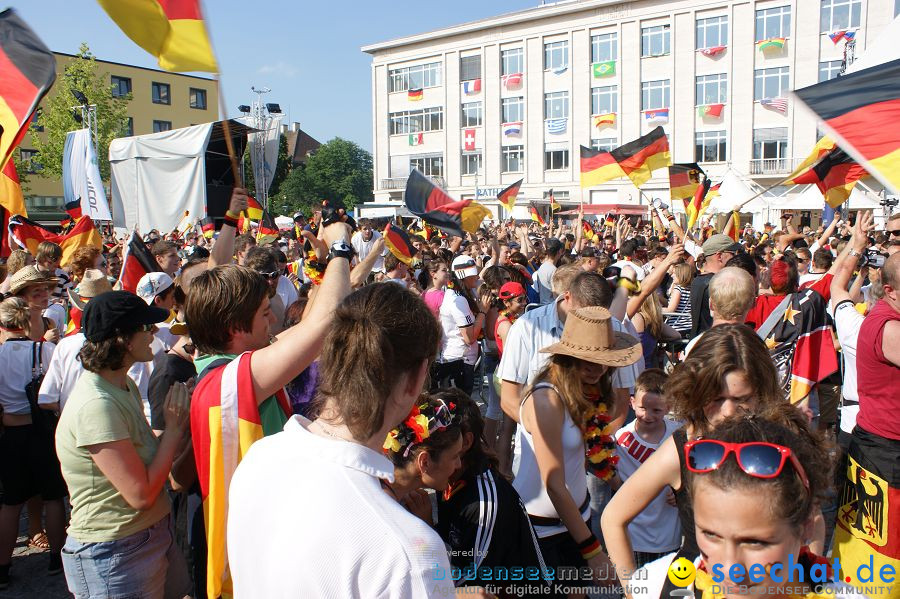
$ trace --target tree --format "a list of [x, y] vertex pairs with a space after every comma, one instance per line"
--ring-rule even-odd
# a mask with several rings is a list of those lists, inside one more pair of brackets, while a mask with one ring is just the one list
[[371, 155], [353, 142], [339, 138], [335, 138], [320, 146], [304, 165], [294, 168], [271, 199], [273, 207], [283, 214], [290, 214], [298, 209], [309, 215], [315, 207], [320, 205], [322, 200], [341, 201], [348, 211], [358, 204], [373, 200], [373, 165]]
[[[273, 198], [282, 183], [291, 171], [292, 159], [288, 152], [287, 136], [280, 134], [278, 157], [275, 170], [269, 190], [270, 198]], [[251, 194], [255, 194], [255, 180], [253, 172], [250, 154], [249, 145], [248, 145], [243, 156], [243, 167], [244, 187], [249, 190]]]
[[110, 169], [108, 155], [109, 145], [112, 140], [126, 135], [128, 119], [126, 112], [130, 94], [123, 98], [113, 96], [109, 74], [98, 72], [98, 66], [86, 43], [82, 43], [76, 56], [67, 65], [63, 74], [57, 78], [52, 95], [38, 117], [38, 125], [44, 128], [45, 134], [32, 136], [37, 155], [37, 161], [42, 167], [41, 176], [59, 179], [62, 175], [65, 140], [68, 132], [82, 128], [82, 124], [76, 121], [73, 113], [81, 114], [77, 108], [73, 111], [72, 107], [80, 103], [74, 98], [73, 90], [84, 94], [90, 104], [96, 105], [97, 133], [97, 155], [102, 178], [109, 181]]

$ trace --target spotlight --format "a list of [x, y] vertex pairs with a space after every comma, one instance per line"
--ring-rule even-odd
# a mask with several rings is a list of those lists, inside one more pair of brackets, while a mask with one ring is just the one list
[[282, 113], [282, 111], [279, 104], [275, 103], [267, 103], [266, 106], [267, 111], [272, 114], [278, 114]]
[[238, 110], [242, 113], [249, 114], [251, 111], [251, 107], [247, 105], [239, 105]]
[[72, 112], [72, 116], [77, 123], [82, 123], [83, 121], [82, 115], [79, 110], [73, 109]]
[[85, 95], [81, 91], [74, 89], [70, 89], [71, 92], [77, 101], [84, 105], [88, 105], [89, 101]]

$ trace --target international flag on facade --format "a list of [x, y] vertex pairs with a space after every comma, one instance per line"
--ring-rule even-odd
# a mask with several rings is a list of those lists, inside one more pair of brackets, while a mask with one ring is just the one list
[[822, 125], [839, 146], [894, 193], [900, 193], [900, 139], [896, 132], [896, 123], [900, 121], [900, 60], [895, 60], [796, 91], [796, 96], [824, 121]]
[[786, 38], [780, 37], [776, 38], [772, 38], [756, 42], [758, 49], [763, 52], [771, 50], [782, 50], [785, 44]]
[[712, 182], [708, 179], [704, 179], [697, 187], [693, 196], [686, 202], [685, 207], [687, 218], [687, 225], [688, 229], [693, 228], [701, 216], [707, 208], [711, 200], [708, 196], [708, 192]]
[[694, 197], [698, 187], [701, 183], [701, 174], [705, 177], [705, 173], [697, 163], [685, 163], [681, 164], [673, 164], [668, 167], [670, 187], [670, 196], [672, 200], [682, 200], [687, 206], [687, 201]]
[[667, 123], [669, 119], [669, 108], [661, 108], [663, 109], [648, 110], [644, 111], [645, 122], [650, 123]]
[[475, 150], [476, 142], [476, 128], [468, 128], [464, 130], [464, 150], [469, 151]]
[[[53, 54], [12, 8], [0, 12], [0, 170], [11, 159], [12, 151], [21, 141], [28, 129], [38, 105], [53, 84], [56, 76], [56, 60]], [[18, 214], [25, 215], [24, 203], [19, 207], [6, 198], [0, 198], [0, 204], [13, 215]]]
[[532, 221], [537, 223], [542, 226], [546, 225], [545, 219], [543, 219], [534, 203], [529, 203], [529, 211], [530, 217]]
[[567, 118], [557, 118], [555, 119], [550, 119], [546, 121], [546, 133], [552, 135], [565, 133], [567, 129]]
[[638, 188], [651, 178], [652, 171], [669, 166], [671, 162], [668, 140], [662, 127], [657, 127], [646, 135], [608, 152], [596, 151], [581, 145], [580, 164], [582, 187], [591, 187], [627, 175]]
[[409, 133], [408, 140], [409, 146], [416, 146], [424, 144], [424, 137], [423, 132], [418, 132], [416, 133]]
[[786, 98], [782, 97], [778, 97], [774, 98], [764, 98], [759, 101], [762, 106], [776, 111], [784, 115], [787, 112], [788, 102]]
[[467, 81], [462, 82], [462, 90], [465, 95], [471, 95], [476, 94], [481, 91], [481, 78], [473, 80]]
[[264, 209], [262, 216], [259, 222], [259, 226], [257, 232], [257, 243], [261, 245], [271, 243], [277, 240], [279, 233], [278, 227], [274, 219], [268, 211]]
[[218, 72], [218, 67], [205, 25], [199, 0], [98, 0], [100, 5], [132, 41], [157, 58], [160, 68], [167, 71], [186, 72]]
[[523, 80], [523, 73], [512, 73], [514, 74], [503, 75], [501, 79], [501, 83], [507, 90], [516, 89], [522, 86]]
[[728, 46], [713, 46], [711, 47], [699, 49], [699, 52], [703, 55], [707, 57], [714, 57], [724, 53]]
[[[234, 471], [253, 443], [263, 438], [264, 433], [250, 368], [251, 352], [245, 352], [221, 367], [211, 369], [197, 384], [192, 394], [190, 424], [198, 478], [200, 484], [207, 544], [207, 557], [206, 588], [208, 597], [231, 596], [232, 588], [226, 551], [227, 493]], [[285, 391], [279, 390], [274, 397], [286, 417], [292, 413]]]
[[484, 218], [491, 216], [490, 210], [473, 200], [455, 200], [444, 191], [435, 185], [417, 169], [413, 169], [408, 179], [404, 196], [405, 205], [410, 212], [426, 222], [450, 235], [464, 237], [464, 231], [474, 233], [480, 226]]
[[215, 232], [215, 224], [213, 218], [207, 216], [202, 219], [199, 223], [202, 235], [206, 238], [210, 239], [214, 236]]
[[56, 234], [23, 216], [19, 215], [10, 216], [8, 227], [10, 238], [23, 248], [28, 250], [32, 255], [36, 255], [38, 246], [42, 241], [49, 241], [62, 247], [61, 267], [68, 265], [76, 250], [82, 247], [92, 246], [102, 250], [102, 239], [90, 218], [86, 217], [79, 219], [71, 230], [63, 234]]
[[615, 126], [617, 119], [617, 113], [608, 113], [606, 114], [595, 115], [593, 118], [593, 126], [599, 128], [606, 126]]
[[394, 224], [389, 222], [382, 234], [387, 248], [399, 260], [408, 265], [412, 264], [416, 252], [406, 231]]
[[515, 205], [519, 191], [524, 179], [520, 179], [500, 192], [497, 197], [498, 201], [507, 211], [511, 211]]
[[698, 116], [703, 117], [712, 117], [717, 118], [721, 117], [724, 108], [724, 104], [719, 103], [715, 104], [704, 105], [698, 106]]
[[9, 243], [9, 218], [16, 214], [25, 215], [24, 198], [14, 161], [10, 159], [0, 172], [0, 257], [9, 257], [12, 248]]
[[521, 136], [522, 130], [522, 122], [510, 122], [502, 124], [503, 134], [505, 136], [511, 137], [514, 136]]
[[827, 204], [832, 208], [838, 207], [848, 199], [857, 182], [863, 177], [868, 175], [864, 168], [851, 158], [826, 135], [817, 143], [812, 152], [784, 183], [786, 185], [809, 184], [815, 184], [822, 193]]
[[558, 75], [564, 74], [567, 70], [568, 69], [568, 65], [561, 65], [551, 70], [553, 74]]
[[82, 217], [82, 213], [81, 202], [80, 198], [79, 198], [71, 202], [66, 203], [64, 206], [65, 211], [69, 216], [72, 220], [76, 220]]
[[855, 37], [856, 32], [854, 31], [839, 30], [829, 34], [829, 37], [835, 45], [843, 39], [847, 41], [852, 41]]
[[616, 61], [613, 60], [593, 63], [592, 68], [593, 78], [600, 78], [615, 75], [616, 73]]
[[408, 101], [421, 101], [423, 98], [423, 88], [409, 88], [408, 91]]
[[146, 274], [160, 271], [159, 265], [137, 231], [133, 231], [123, 248], [122, 267], [116, 288], [135, 293], [141, 278]]

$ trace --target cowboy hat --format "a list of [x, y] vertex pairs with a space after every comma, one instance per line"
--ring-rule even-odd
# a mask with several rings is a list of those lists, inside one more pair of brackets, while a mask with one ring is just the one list
[[60, 281], [57, 277], [51, 276], [40, 271], [33, 265], [29, 265], [24, 267], [13, 274], [10, 280], [10, 286], [9, 290], [10, 294], [15, 295], [27, 287], [37, 285], [45, 285], [55, 287]]
[[539, 351], [557, 355], [566, 355], [590, 362], [615, 367], [620, 367], [632, 364], [638, 361], [642, 354], [640, 341], [632, 336], [614, 331], [610, 313], [607, 309], [599, 307], [587, 307], [568, 312], [561, 340]]
[[112, 287], [107, 277], [99, 269], [86, 269], [79, 284], [74, 288], [69, 288], [68, 293], [71, 303], [79, 309], [83, 311], [89, 299], [108, 291], [112, 291]]

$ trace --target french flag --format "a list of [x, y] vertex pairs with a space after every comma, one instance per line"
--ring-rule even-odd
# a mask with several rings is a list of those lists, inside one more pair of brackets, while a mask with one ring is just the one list
[[462, 84], [462, 89], [464, 94], [469, 95], [475, 94], [481, 92], [481, 79], [474, 79], [476, 80], [464, 81]]

